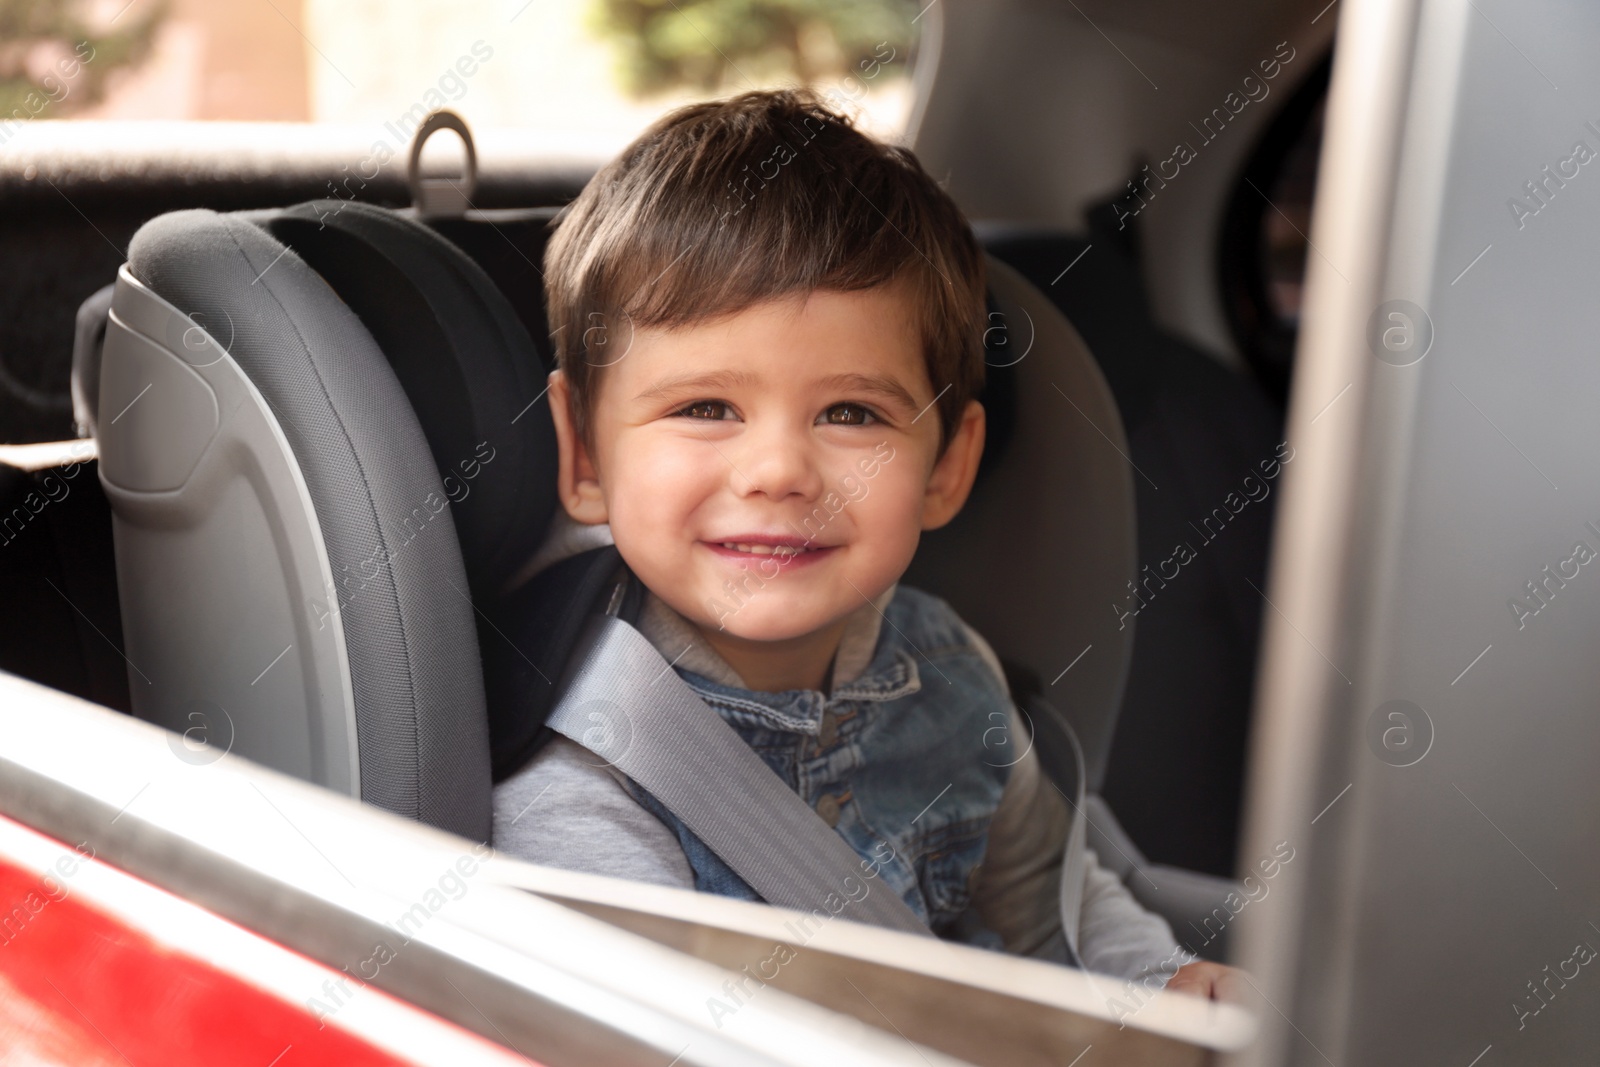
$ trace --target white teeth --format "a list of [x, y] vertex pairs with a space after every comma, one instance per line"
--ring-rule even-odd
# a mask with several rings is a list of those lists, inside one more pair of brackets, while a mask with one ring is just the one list
[[728, 549], [752, 554], [767, 555], [793, 556], [809, 550], [808, 548], [800, 548], [789, 546], [778, 546], [758, 544], [723, 542], [721, 546]]

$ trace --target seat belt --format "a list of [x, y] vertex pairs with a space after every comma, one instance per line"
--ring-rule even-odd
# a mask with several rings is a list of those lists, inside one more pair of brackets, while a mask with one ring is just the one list
[[[580, 647], [586, 650], [545, 724], [607, 761], [649, 791], [769, 903], [810, 913], [819, 908], [863, 922], [927, 936], [933, 933], [896, 892], [879, 880], [867, 862], [788, 786], [721, 717], [682, 680], [646, 637], [631, 625], [610, 613], [592, 620]], [[830, 895], [843, 905], [829, 907]]]

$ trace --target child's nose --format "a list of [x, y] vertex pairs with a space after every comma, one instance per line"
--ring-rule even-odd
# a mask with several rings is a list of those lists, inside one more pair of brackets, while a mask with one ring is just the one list
[[795, 495], [809, 500], [820, 493], [822, 480], [806, 435], [771, 427], [756, 433], [746, 433], [732, 484], [743, 493], [760, 493], [775, 500]]

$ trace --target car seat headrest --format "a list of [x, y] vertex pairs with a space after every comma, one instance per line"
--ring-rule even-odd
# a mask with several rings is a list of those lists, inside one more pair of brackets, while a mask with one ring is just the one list
[[1082, 744], [1090, 791], [1098, 791], [1103, 778], [1132, 650], [1133, 619], [1120, 617], [1111, 605], [1123, 603], [1137, 571], [1134, 490], [1122, 423], [1108, 386], [1087, 347], [1055, 306], [1014, 270], [990, 256], [987, 262], [990, 292], [1002, 320], [989, 327], [1005, 331], [1003, 346], [990, 339], [987, 396], [1000, 391], [996, 413], [1006, 420], [1003, 451], [977, 482], [963, 511], [947, 527], [926, 533], [905, 581], [945, 599], [1024, 677], [1020, 682], [1063, 710]]

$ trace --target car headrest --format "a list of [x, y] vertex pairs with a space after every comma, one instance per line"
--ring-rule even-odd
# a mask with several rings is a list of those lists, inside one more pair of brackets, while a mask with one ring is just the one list
[[1091, 793], [1101, 788], [1131, 655], [1134, 621], [1113, 608], [1125, 601], [1137, 573], [1133, 476], [1121, 419], [1103, 375], [1083, 341], [1054, 305], [1018, 273], [991, 256], [987, 261], [990, 294], [1001, 318], [991, 317], [990, 332], [1004, 331], [1002, 345], [990, 338], [984, 402], [1004, 448], [983, 471], [963, 511], [946, 527], [925, 534], [905, 581], [947, 600], [993, 647], [1012, 670], [1014, 687], [1037, 691], [1065, 713], [1082, 745]]
[[222, 747], [415, 819], [482, 840], [489, 832], [489, 763], [483, 690], [469, 589], [446, 487], [396, 373], [361, 321], [298, 254], [247, 219], [194, 209], [157, 217], [135, 234], [113, 298], [98, 387], [100, 476], [113, 509], [119, 586], [134, 711], [185, 735], [174, 751], [197, 762]]

